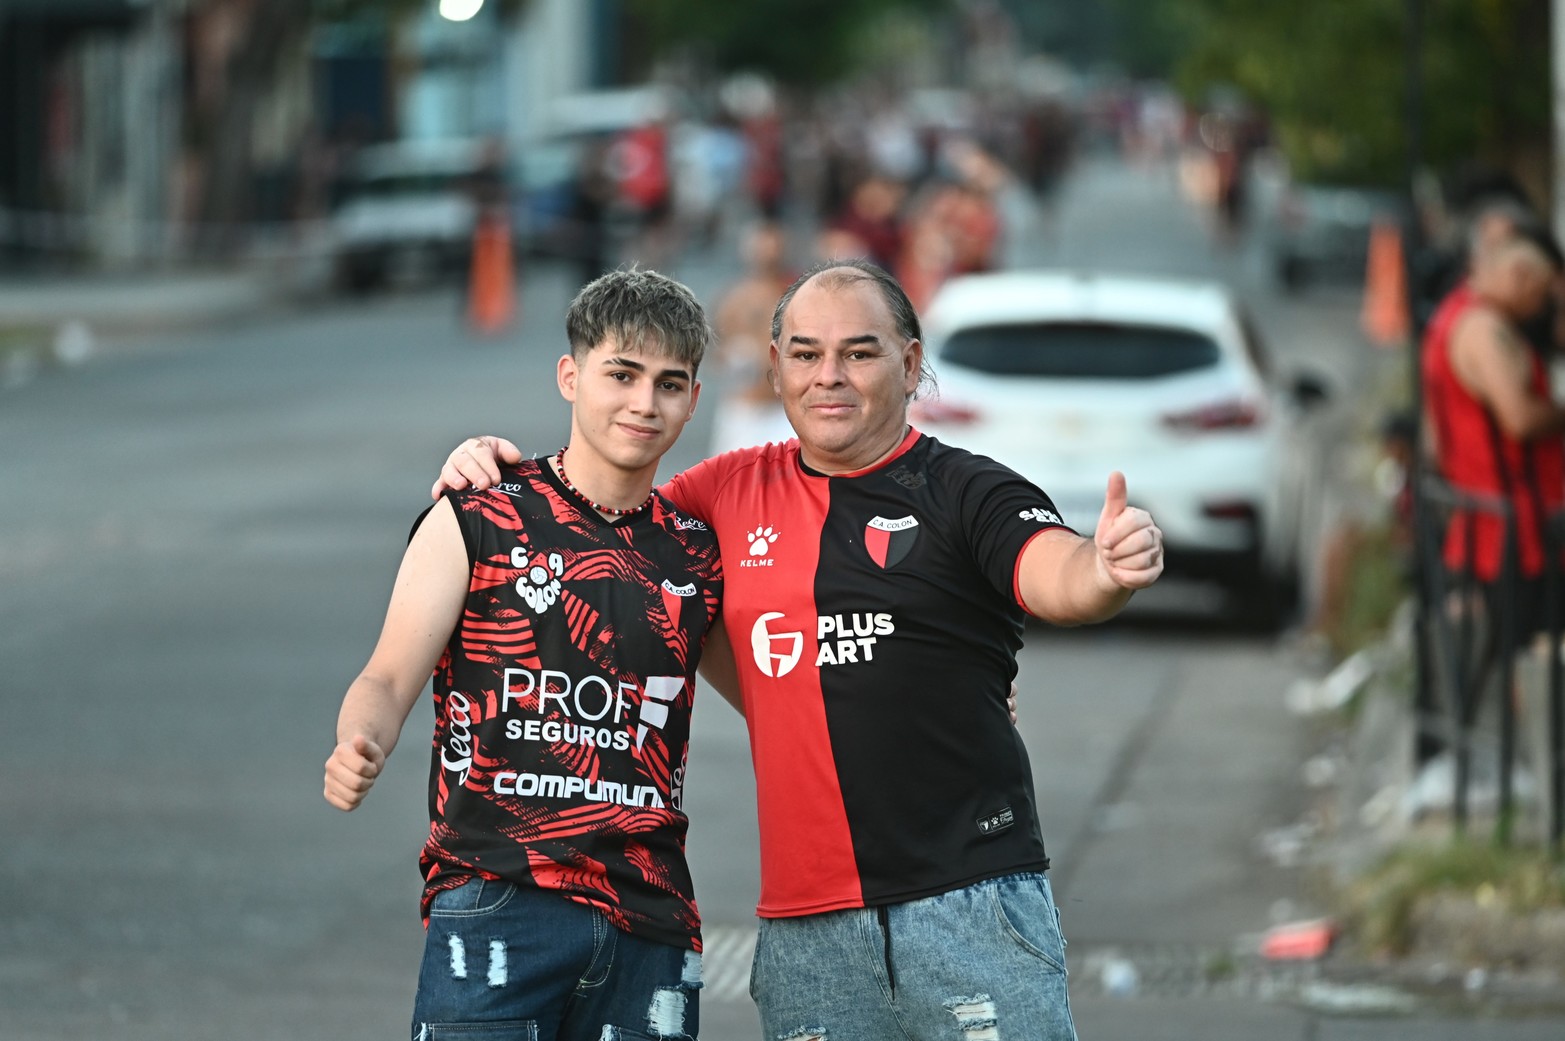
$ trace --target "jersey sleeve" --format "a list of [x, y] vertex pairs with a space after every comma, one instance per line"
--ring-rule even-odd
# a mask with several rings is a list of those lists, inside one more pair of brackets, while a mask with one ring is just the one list
[[1040, 532], [1056, 528], [1073, 531], [1063, 520], [1047, 494], [1012, 470], [994, 461], [975, 457], [969, 470], [961, 477], [956, 498], [959, 522], [977, 566], [996, 591], [1005, 598], [1021, 604], [1016, 585], [1016, 571], [1021, 553], [1029, 542]]
[[679, 511], [694, 517], [705, 520], [713, 515], [718, 493], [724, 482], [725, 459], [720, 456], [702, 462], [676, 475], [660, 486], [658, 490]]

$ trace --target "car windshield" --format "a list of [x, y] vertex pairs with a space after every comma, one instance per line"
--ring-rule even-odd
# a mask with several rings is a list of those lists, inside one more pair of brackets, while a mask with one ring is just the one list
[[1219, 346], [1209, 337], [1188, 330], [1148, 326], [1099, 323], [1048, 323], [992, 325], [965, 329], [951, 335], [941, 354], [942, 361], [989, 374], [1092, 379], [1151, 379], [1214, 366], [1219, 362]]

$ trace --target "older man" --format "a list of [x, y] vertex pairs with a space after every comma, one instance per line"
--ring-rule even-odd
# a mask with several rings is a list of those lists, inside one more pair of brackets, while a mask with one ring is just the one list
[[[1060, 933], [1026, 752], [1004, 707], [1027, 613], [1062, 626], [1105, 620], [1162, 573], [1162, 535], [1147, 512], [1127, 506], [1124, 479], [1114, 473], [1093, 539], [1069, 531], [1044, 493], [1006, 467], [923, 435], [908, 425], [907, 405], [925, 376], [919, 320], [897, 281], [866, 261], [831, 261], [806, 272], [782, 295], [773, 318], [771, 356], [780, 395], [798, 440], [723, 454], [672, 479], [662, 491], [682, 509], [709, 522], [719, 538], [726, 578], [723, 618], [732, 654], [712, 640], [701, 671], [721, 690], [738, 686], [750, 729], [762, 844], [761, 922], [752, 989], [768, 1037], [797, 1041], [883, 1038], [950, 1039], [993, 1026], [1000, 1037], [1073, 1038]], [[441, 475], [446, 486], [495, 480], [493, 449], [509, 458], [513, 445], [479, 438], [456, 449]]]

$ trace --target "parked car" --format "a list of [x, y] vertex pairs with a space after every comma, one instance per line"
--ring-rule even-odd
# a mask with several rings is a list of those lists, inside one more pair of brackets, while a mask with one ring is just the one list
[[339, 189], [340, 197], [330, 219], [335, 281], [343, 288], [358, 291], [370, 289], [389, 281], [426, 279], [458, 271], [469, 261], [477, 209], [473, 192], [475, 181], [486, 173], [492, 158], [485, 141], [466, 140], [410, 141], [368, 146], [356, 154]]
[[1365, 276], [1371, 232], [1377, 221], [1388, 221], [1400, 226], [1408, 213], [1406, 202], [1394, 192], [1379, 189], [1294, 183], [1284, 187], [1278, 195], [1271, 236], [1273, 261], [1278, 282], [1287, 290], [1298, 290], [1313, 281], [1361, 283]]
[[1233, 592], [1246, 619], [1266, 627], [1280, 623], [1297, 603], [1301, 559], [1300, 516], [1309, 470], [1297, 427], [1306, 412], [1327, 395], [1320, 380], [1303, 376], [1282, 388], [1253, 326], [1230, 293], [1220, 285], [1129, 276], [1040, 271], [967, 276], [947, 282], [926, 310], [926, 343], [941, 386], [937, 397], [914, 402], [914, 422], [930, 435], [1003, 462], [1045, 489], [1068, 524], [1089, 536], [1096, 527], [1111, 470], [1125, 472], [1132, 504], [1149, 509], [1165, 535], [1167, 574], [1219, 581]]

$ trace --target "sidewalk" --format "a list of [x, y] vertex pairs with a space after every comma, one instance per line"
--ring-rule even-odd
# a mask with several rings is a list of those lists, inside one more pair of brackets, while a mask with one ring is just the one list
[[140, 273], [62, 275], [54, 274], [0, 273], [0, 330], [54, 330], [71, 321], [82, 321], [99, 337], [193, 327], [254, 313], [278, 303], [284, 289], [274, 274], [258, 265], [224, 270], [200, 271], [190, 269]]

